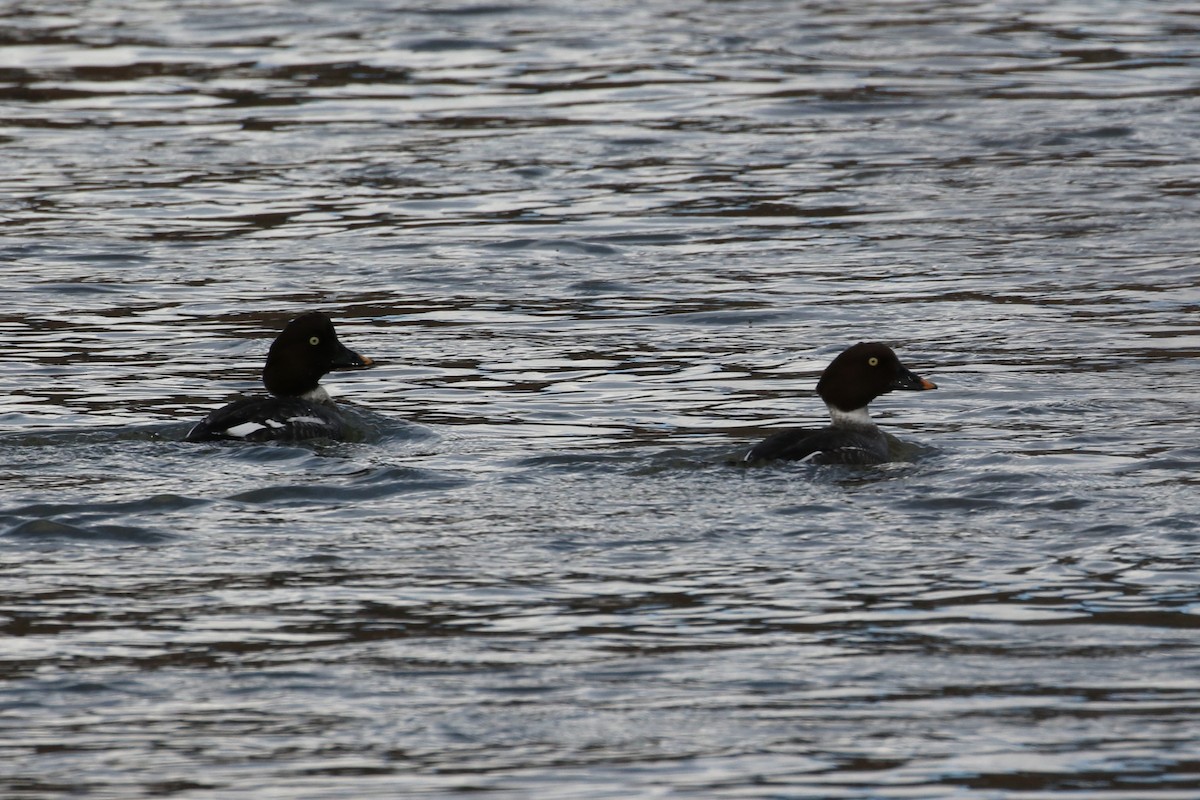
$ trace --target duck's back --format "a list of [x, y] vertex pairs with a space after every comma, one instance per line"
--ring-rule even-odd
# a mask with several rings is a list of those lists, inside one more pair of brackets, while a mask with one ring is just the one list
[[343, 439], [346, 433], [346, 422], [332, 403], [319, 403], [300, 397], [255, 396], [241, 399], [214, 411], [191, 429], [185, 437], [186, 441], [193, 442], [223, 440], [260, 441], [293, 441], [318, 438]]
[[886, 436], [876, 427], [852, 427], [831, 425], [818, 430], [796, 429], [782, 431], [766, 438], [745, 454], [743, 461], [749, 463], [777, 460], [802, 461], [818, 464], [873, 465], [889, 461], [889, 451]]

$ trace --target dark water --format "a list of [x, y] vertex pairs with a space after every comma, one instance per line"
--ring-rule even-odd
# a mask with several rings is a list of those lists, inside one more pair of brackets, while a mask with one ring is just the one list
[[[512, 798], [1194, 798], [1200, 795], [1199, 252], [1200, 14], [1187, 3], [710, 2], [388, 3], [30, 2], [0, 4], [0, 259], [4, 280], [0, 401], [0, 789], [2, 797], [339, 798], [449, 796]], [[256, 385], [266, 345], [287, 317], [314, 307], [331, 312], [346, 343], [380, 363], [328, 382], [371, 423], [367, 442], [296, 446], [181, 445], [178, 438], [207, 410]], [[821, 422], [814, 378], [836, 352], [859, 339], [886, 340], [939, 391], [882, 397], [873, 413], [913, 449], [911, 460], [878, 468], [730, 467], [725, 458], [778, 426]]]

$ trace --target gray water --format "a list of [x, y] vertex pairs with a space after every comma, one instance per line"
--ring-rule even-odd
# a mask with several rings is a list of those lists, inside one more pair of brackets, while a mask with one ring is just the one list
[[[796, 2], [278, 3], [27, 0], [0, 5], [0, 266], [4, 280], [0, 385], [0, 794], [6, 798], [1057, 798], [1200, 797], [1200, 596], [1198, 483], [1200, 13], [1178, 2]], [[267, 344], [288, 318], [311, 308], [331, 313], [346, 344], [378, 361], [374, 370], [330, 375], [329, 388], [370, 423], [366, 442], [292, 445], [181, 444], [183, 432], [210, 409], [256, 388]], [[938, 391], [885, 395], [871, 409], [912, 457], [877, 468], [730, 465], [729, 458], [778, 427], [823, 423], [814, 381], [837, 351], [858, 340], [885, 340]]]

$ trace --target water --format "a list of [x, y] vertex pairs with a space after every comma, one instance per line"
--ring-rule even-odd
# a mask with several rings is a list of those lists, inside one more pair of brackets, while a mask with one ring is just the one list
[[[1200, 95], [1200, 15], [1177, 3], [689, 2], [495, 4], [30, 2], [0, 10], [0, 261], [5, 279], [0, 398], [0, 793], [7, 797], [355, 798], [483, 795], [498, 798], [1191, 798], [1200, 793], [1196, 395], [1200, 347], [1195, 116]], [[315, 307], [334, 315], [343, 341], [379, 364], [327, 382], [371, 423], [366, 443], [283, 446], [184, 445], [178, 439], [206, 411], [255, 386], [268, 342], [288, 317]], [[872, 412], [914, 451], [912, 460], [872, 469], [729, 466], [728, 458], [779, 426], [821, 423], [815, 376], [844, 345], [884, 339], [938, 391], [884, 396]]]

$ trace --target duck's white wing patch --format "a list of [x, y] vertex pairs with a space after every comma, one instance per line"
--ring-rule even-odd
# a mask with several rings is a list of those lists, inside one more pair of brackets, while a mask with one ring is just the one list
[[241, 438], [248, 436], [257, 431], [265, 429], [268, 426], [252, 421], [248, 421], [230, 427], [224, 430], [225, 435]]
[[295, 416], [287, 418], [288, 423], [297, 424], [309, 424], [328, 427], [328, 421], [319, 417], [309, 416]]

